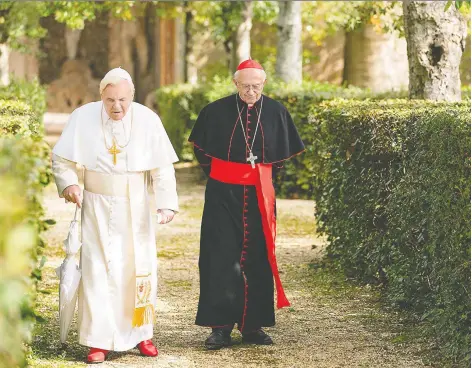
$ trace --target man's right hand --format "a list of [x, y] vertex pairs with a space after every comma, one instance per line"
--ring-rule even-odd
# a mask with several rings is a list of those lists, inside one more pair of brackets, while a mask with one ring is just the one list
[[71, 202], [77, 204], [78, 207], [81, 208], [82, 200], [82, 195], [80, 187], [77, 185], [71, 185], [67, 187], [66, 187], [63, 192], [62, 194], [66, 201], [66, 203]]

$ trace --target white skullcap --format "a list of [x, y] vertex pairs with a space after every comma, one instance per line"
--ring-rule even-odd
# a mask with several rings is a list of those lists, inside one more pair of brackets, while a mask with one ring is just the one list
[[120, 67], [111, 70], [107, 73], [101, 81], [100, 84], [100, 93], [101, 95], [104, 89], [105, 89], [107, 85], [111, 84], [115, 84], [119, 82], [121, 80], [127, 80], [130, 84], [134, 92], [134, 85], [130, 74], [125, 70]]

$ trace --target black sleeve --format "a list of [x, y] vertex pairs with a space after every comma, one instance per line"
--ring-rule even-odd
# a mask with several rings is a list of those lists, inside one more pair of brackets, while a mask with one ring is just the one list
[[272, 115], [273, 119], [271, 125], [271, 129], [267, 129], [264, 131], [265, 137], [265, 141], [268, 142], [268, 149], [265, 156], [265, 162], [276, 164], [277, 167], [283, 166], [283, 161], [291, 158], [303, 152], [305, 148], [296, 128], [292, 118], [287, 109], [282, 104], [278, 103], [272, 106], [274, 112]]
[[211, 168], [211, 157], [207, 156], [203, 151], [196, 146], [194, 144], [194, 153], [196, 158], [207, 177], [209, 176]]
[[208, 177], [210, 172], [211, 166], [211, 158], [205, 154], [204, 148], [206, 145], [206, 138], [207, 118], [206, 107], [201, 110], [193, 128], [188, 140], [194, 145], [194, 153], [196, 158], [207, 177]]
[[[283, 120], [284, 122], [284, 133], [282, 137], [277, 137], [282, 141], [277, 144], [285, 146], [284, 159], [288, 159], [296, 155], [305, 150], [305, 148], [291, 116], [287, 109], [284, 108], [285, 112]], [[278, 167], [283, 166], [282, 162], [278, 162]]]
[[205, 144], [207, 124], [206, 117], [207, 115], [205, 106], [200, 112], [191, 133], [189, 137], [188, 141], [193, 143], [197, 147], [204, 150]]

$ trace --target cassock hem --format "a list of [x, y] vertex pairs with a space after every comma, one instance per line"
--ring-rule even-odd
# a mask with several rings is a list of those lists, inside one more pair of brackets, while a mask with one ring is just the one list
[[285, 161], [290, 159], [301, 154], [307, 150], [305, 149], [302, 150], [297, 153], [293, 154], [293, 155], [286, 158], [281, 159], [281, 160], [269, 162], [266, 163], [268, 164], [272, 164]]
[[145, 340], [149, 340], [153, 338], [153, 331], [149, 334], [142, 334], [144, 335], [138, 339], [140, 340], [133, 343], [122, 345], [117, 346], [110, 341], [104, 343], [103, 341], [97, 342], [85, 339], [80, 339], [79, 344], [84, 346], [98, 348], [111, 351], [118, 351], [116, 352], [126, 351], [130, 350], [136, 347], [140, 342]]
[[[238, 324], [238, 322], [236, 320], [235, 322], [227, 324], [220, 325], [216, 324], [206, 323], [201, 323], [195, 322], [195, 325], [202, 327], [215, 328], [221, 328], [229, 326]], [[274, 327], [276, 323], [275, 322], [273, 322], [268, 323], [263, 323], [258, 327]]]

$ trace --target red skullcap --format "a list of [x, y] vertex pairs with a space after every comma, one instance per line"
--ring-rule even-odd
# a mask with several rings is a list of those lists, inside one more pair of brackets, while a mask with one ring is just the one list
[[246, 69], [249, 68], [253, 68], [263, 70], [263, 68], [257, 61], [250, 59], [249, 59], [240, 63], [237, 69], [238, 70]]

